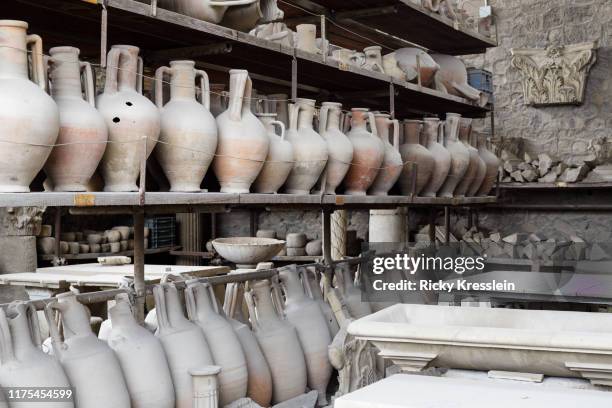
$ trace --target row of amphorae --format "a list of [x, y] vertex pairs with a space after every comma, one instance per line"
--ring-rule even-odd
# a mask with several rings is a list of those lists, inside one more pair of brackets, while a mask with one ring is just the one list
[[[104, 92], [96, 97], [91, 65], [79, 60], [79, 50], [73, 47], [56, 47], [44, 58], [40, 36], [27, 35], [27, 22], [0, 20], [0, 163], [0, 192], [27, 192], [34, 177], [43, 168], [54, 191], [83, 191], [97, 168], [103, 178], [105, 191], [136, 191], [141, 162], [153, 152], [174, 191], [198, 191], [210, 165], [223, 192], [309, 194], [315, 187], [333, 195], [341, 184], [346, 195], [386, 195], [398, 181], [402, 194], [420, 194], [426, 196], [460, 196], [487, 195], [494, 181], [500, 161], [487, 149], [486, 140], [471, 141], [470, 121], [448, 112], [444, 123], [436, 118], [403, 121], [403, 129], [386, 114], [372, 112], [364, 108], [352, 108], [349, 114], [350, 128], [343, 126], [345, 114], [340, 103], [324, 102], [318, 113], [318, 133], [313, 126], [316, 108], [314, 99], [298, 99], [288, 106], [288, 124], [278, 121], [274, 113], [256, 115], [251, 111], [252, 83], [246, 70], [231, 70], [229, 98], [226, 109], [215, 117], [211, 112], [211, 93], [207, 72], [196, 69], [193, 61], [172, 61], [169, 67], [159, 67], [155, 74], [155, 104], [142, 95], [142, 62], [137, 46], [114, 45], [108, 54]], [[169, 79], [170, 97], [164, 99], [164, 82]]]

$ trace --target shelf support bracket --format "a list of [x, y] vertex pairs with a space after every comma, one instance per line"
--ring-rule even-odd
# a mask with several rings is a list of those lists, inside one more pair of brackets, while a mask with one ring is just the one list
[[297, 59], [295, 55], [295, 48], [292, 60], [291, 73], [291, 98], [294, 104], [297, 98], [297, 88], [298, 84], [297, 81], [298, 67], [298, 63]]
[[327, 59], [327, 54], [328, 50], [326, 38], [326, 16], [322, 13], [320, 17], [321, 33], [321, 49], [323, 58], [323, 62], [326, 63]]
[[144, 217], [144, 209], [139, 208], [133, 213], [134, 235], [134, 286], [136, 297], [136, 315], [139, 322], [144, 321], [144, 309], [146, 292], [145, 281], [145, 251], [144, 242], [145, 238], [144, 230], [145, 226]]
[[151, 16], [156, 17], [157, 15], [157, 0], [151, 0], [151, 10], [150, 12]]
[[101, 18], [101, 39], [100, 43], [101, 48], [100, 62], [101, 68], [106, 68], [107, 44], [108, 18], [108, 11], [106, 6], [107, 4], [107, 0], [99, 0], [102, 7]]
[[389, 107], [391, 118], [391, 119], [395, 119], [395, 90], [393, 81], [391, 80], [389, 84]]

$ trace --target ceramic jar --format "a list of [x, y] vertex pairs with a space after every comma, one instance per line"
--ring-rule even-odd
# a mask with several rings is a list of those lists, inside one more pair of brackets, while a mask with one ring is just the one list
[[272, 377], [273, 388], [273, 396], [272, 400], [274, 404], [289, 400], [304, 393], [307, 385], [307, 372], [304, 354], [295, 328], [284, 319], [279, 316], [272, 300], [273, 297], [269, 281], [264, 280], [252, 283], [251, 290], [245, 294], [250, 314], [253, 331], [269, 365]]
[[246, 359], [239, 340], [231, 325], [222, 315], [211, 286], [207, 284], [200, 283], [196, 281], [187, 282], [188, 287], [185, 292], [187, 310], [190, 320], [201, 328], [205, 336], [215, 364], [221, 367], [221, 371], [218, 376], [219, 386], [219, 401], [221, 406], [225, 406], [236, 400], [247, 396], [247, 383], [248, 377]]
[[[10, 20], [0, 20], [0, 192], [30, 192], [29, 186], [43, 166], [52, 150], [51, 146], [56, 142], [60, 126], [58, 108], [50, 96], [45, 92], [46, 86], [42, 41], [38, 35], [27, 35], [28, 24], [22, 21]], [[31, 51], [31, 67], [28, 56]]]
[[469, 188], [474, 184], [481, 162], [477, 149], [473, 148], [469, 142], [471, 130], [471, 119], [467, 118], [461, 118], [459, 125], [459, 139], [467, 149], [469, 153], [469, 164], [465, 174], [455, 190], [455, 196], [460, 197], [466, 196]]
[[320, 52], [316, 44], [316, 33], [317, 29], [316, 25], [312, 24], [297, 24], [296, 29], [297, 34], [296, 37], [297, 41], [296, 44], [296, 48], [303, 51], [316, 54]]
[[458, 136], [460, 115], [455, 113], [447, 113], [444, 125], [444, 129], [446, 148], [449, 152], [451, 156], [451, 163], [448, 175], [444, 183], [438, 193], [439, 196], [449, 198], [453, 197], [457, 186], [462, 180], [469, 166], [470, 160], [470, 155], [468, 150], [463, 143], [458, 140]]
[[[404, 165], [400, 179], [400, 188], [403, 195], [420, 194], [430, 181], [434, 169], [435, 163], [433, 153], [420, 143], [420, 138], [423, 127], [423, 121], [415, 120], [404, 120], [404, 143], [400, 145], [399, 149]], [[416, 171], [416, 179], [412, 180], [414, 176], [413, 171]], [[415, 185], [413, 187], [413, 180]]]
[[158, 7], [174, 11], [179, 13], [215, 24], [220, 23], [229, 7], [247, 5], [254, 3], [259, 0], [159, 0]]
[[288, 321], [295, 327], [304, 353], [307, 371], [307, 383], [309, 388], [318, 391], [318, 406], [327, 406], [326, 391], [331, 376], [332, 368], [328, 358], [328, 347], [332, 340], [327, 327], [326, 319], [316, 301], [306, 296], [301, 280], [308, 285], [308, 279], [300, 274], [294, 265], [279, 269], [279, 276], [285, 296], [284, 311]]
[[49, 68], [48, 76], [51, 84], [51, 94], [59, 109], [60, 115], [60, 129], [57, 141], [58, 146], [54, 147], [45, 164], [44, 169], [52, 184], [55, 191], [86, 191], [86, 185], [93, 175], [104, 153], [108, 136], [106, 125], [101, 115], [95, 108], [95, 94], [93, 73], [89, 63], [79, 61], [79, 49], [72, 47], [55, 47], [50, 49]]
[[[398, 120], [390, 119], [390, 114], [374, 114], [377, 132], [384, 146], [384, 157], [381, 168], [376, 177], [368, 192], [369, 194], [383, 196], [387, 195], [390, 189], [394, 186], [401, 174], [403, 167], [403, 162], [399, 150], [399, 124]], [[390, 129], [393, 126], [393, 144], [389, 143]]]
[[227, 98], [224, 93], [226, 85], [224, 84], [210, 84], [210, 111], [212, 115], [216, 118], [220, 114], [227, 109]]
[[364, 65], [363, 63], [363, 68], [376, 72], [384, 73], [384, 70], [382, 60], [381, 51], [382, 47], [378, 46], [372, 46], [364, 48], [365, 60]]
[[309, 99], [298, 98], [295, 104], [290, 105], [290, 127], [287, 133], [287, 140], [293, 145], [294, 160], [294, 164], [291, 172], [284, 186], [285, 191], [290, 194], [310, 194], [311, 189], [315, 186], [325, 167], [328, 159], [328, 150], [326, 141], [313, 129], [313, 122], [315, 110], [315, 100]]
[[[344, 183], [345, 187], [345, 194], [352, 195], [366, 195], [366, 191], [370, 188], [378, 173], [385, 157], [385, 145], [377, 135], [374, 115], [365, 108], [353, 108], [351, 111], [351, 129], [347, 135], [353, 146], [354, 151], [352, 163], [345, 177]], [[371, 131], [366, 127], [369, 121]]]
[[454, 56], [442, 54], [432, 54], [431, 56], [440, 67], [435, 76], [435, 88], [440, 91], [465, 98], [476, 102], [479, 106], [483, 106], [488, 102], [488, 97], [482, 92], [472, 87], [468, 83], [467, 70], [462, 60]]
[[329, 155], [327, 164], [324, 171], [325, 179], [324, 194], [335, 194], [336, 189], [341, 183], [349, 169], [353, 156], [353, 145], [346, 135], [341, 131], [340, 126], [341, 112], [342, 104], [334, 102], [324, 102], [320, 110], [319, 119], [319, 132], [326, 142]]
[[[177, 192], [196, 192], [201, 190], [200, 185], [213, 158], [217, 145], [217, 129], [215, 119], [209, 110], [210, 106], [209, 79], [205, 71], [195, 69], [195, 61], [172, 61], [169, 67], [161, 67], [157, 69], [155, 74], [156, 82], [155, 94], [156, 104], [160, 110], [161, 120], [161, 131], [159, 141], [155, 149], [155, 155], [170, 184], [170, 191]], [[163, 88], [165, 75], [170, 77], [170, 99], [164, 106]], [[200, 79], [201, 102], [197, 102], [195, 82]]]
[[336, 266], [335, 275], [338, 282], [338, 288], [347, 307], [352, 317], [356, 319], [367, 316], [372, 313], [371, 305], [367, 302], [362, 302], [361, 295], [361, 290], [355, 285], [353, 275], [351, 271], [351, 266], [347, 263], [343, 263]]
[[441, 123], [438, 118], [429, 117], [423, 119], [423, 135], [425, 139], [427, 148], [432, 155], [434, 162], [432, 173], [428, 183], [425, 186], [421, 193], [422, 196], [429, 197], [435, 197], [447, 178], [450, 169], [451, 159], [450, 152], [440, 143]]
[[478, 134], [475, 132], [471, 132], [470, 137], [470, 146], [476, 149], [479, 158], [478, 163], [478, 169], [475, 176], [474, 181], [467, 191], [467, 196], [471, 197], [476, 196], [479, 189], [482, 185], [485, 179], [487, 171], [487, 163], [485, 162], [477, 148], [478, 146]]
[[[257, 115], [266, 128], [270, 142], [269, 150], [263, 167], [253, 185], [254, 192], [259, 193], [277, 193], [288, 177], [293, 167], [294, 152], [291, 143], [285, 139], [285, 127], [283, 123], [275, 119], [277, 115], [274, 113], [260, 114]], [[280, 135], [275, 134], [275, 125], [280, 129]]]
[[421, 84], [428, 87], [433, 81], [436, 73], [439, 69], [439, 66], [429, 54], [418, 48], [402, 48], [384, 56], [382, 61], [384, 72], [395, 79], [402, 81], [413, 81], [417, 79], [420, 69]]
[[[70, 383], [59, 362], [54, 358], [44, 353], [41, 348], [42, 341], [37, 313], [33, 306], [19, 302], [11, 304], [7, 309], [0, 309], [0, 348], [2, 352], [0, 356], [0, 382], [3, 387], [12, 387], [16, 388], [35, 387], [66, 388], [70, 387]], [[66, 408], [72, 408], [75, 404], [67, 402], [57, 402], [37, 403], [32, 405], [43, 407]], [[27, 402], [17, 403], [12, 401], [11, 406], [27, 406]], [[0, 398], [0, 406], [9, 407], [2, 404]]]
[[114, 45], [108, 53], [106, 79], [104, 93], [98, 96], [96, 103], [99, 111], [104, 118], [108, 129], [109, 141], [100, 165], [101, 173], [105, 183], [104, 191], [139, 191], [135, 181], [139, 178], [141, 162], [150, 155], [156, 145], [160, 131], [160, 117], [158, 109], [149, 99], [142, 95], [142, 60], [139, 56], [139, 47], [124, 45]]
[[112, 328], [109, 332], [106, 339], [108, 345], [114, 352], [120, 363], [127, 385], [131, 401], [131, 408], [174, 408], [175, 398], [171, 375], [167, 359], [160, 341], [151, 332], [139, 325], [135, 319], [128, 298], [120, 297], [108, 311]]
[[190, 321], [185, 317], [176, 286], [170, 284], [161, 284], [153, 287], [158, 325], [156, 336], [161, 342], [168, 361], [174, 386], [176, 404], [176, 408], [191, 408], [193, 396], [191, 376], [189, 374], [189, 369], [195, 369], [214, 364], [206, 339], [200, 327]]
[[484, 179], [476, 194], [478, 196], [486, 196], [490, 193], [493, 186], [497, 180], [498, 173], [501, 162], [499, 158], [492, 152], [488, 149], [486, 135], [482, 134], [478, 134], [478, 149], [480, 157], [485, 163], [487, 168]]
[[269, 138], [265, 127], [261, 122], [251, 111], [250, 104], [252, 89], [252, 83], [246, 70], [230, 70], [230, 92], [228, 109], [216, 118], [217, 122], [219, 139], [215, 158], [213, 162], [213, 170], [221, 186], [221, 192], [234, 193], [248, 193], [251, 185], [255, 180], [263, 167], [269, 148]]
[[[270, 2], [270, 0], [253, 0], [251, 1], [242, 1], [243, 4], [233, 5], [227, 9], [220, 23], [220, 25], [236, 30], [244, 32], [248, 32], [257, 25], [257, 24], [264, 16], [261, 3], [266, 2]], [[237, 0], [230, 0], [229, 4]], [[271, 18], [268, 20], [273, 20], [276, 18]]]
[[[57, 295], [55, 300], [47, 305], [45, 311], [52, 341], [54, 355], [58, 358], [67, 376], [72, 387], [79, 391], [75, 393], [75, 406], [82, 408], [106, 408], [110, 407], [131, 408], [130, 397], [118, 359], [106, 343], [96, 337], [91, 328], [89, 314], [73, 293], [68, 292]], [[57, 310], [60, 314], [60, 319], [63, 330], [63, 339], [60, 335], [54, 314]]]
[[334, 338], [340, 329], [335, 316], [329, 304], [324, 300], [321, 288], [321, 284], [318, 278], [318, 274], [316, 270], [311, 270], [308, 267], [303, 273], [302, 277], [308, 280], [304, 285], [308, 296], [317, 302], [325, 318], [332, 339]]

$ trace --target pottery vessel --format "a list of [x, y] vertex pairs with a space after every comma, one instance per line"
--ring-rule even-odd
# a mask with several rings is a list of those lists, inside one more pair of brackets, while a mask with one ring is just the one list
[[[72, 387], [79, 391], [75, 393], [75, 406], [82, 408], [106, 408], [110, 407], [131, 408], [130, 397], [119, 361], [106, 343], [96, 337], [91, 328], [89, 314], [85, 307], [79, 302], [73, 293], [68, 292], [57, 295], [55, 300], [47, 305], [45, 311], [51, 335], [54, 355], [60, 361]], [[60, 313], [60, 319], [63, 330], [63, 339], [60, 334], [54, 315], [56, 311]]]
[[273, 303], [273, 296], [269, 281], [265, 280], [252, 283], [250, 291], [244, 294], [249, 309], [253, 331], [268, 363], [272, 375], [273, 403], [275, 404], [289, 400], [304, 393], [307, 385], [307, 375], [305, 357], [295, 328], [279, 315]]
[[139, 191], [135, 181], [139, 178], [141, 162], [150, 155], [156, 145], [160, 130], [160, 118], [158, 109], [149, 99], [142, 95], [142, 59], [138, 56], [139, 48], [134, 46], [124, 45], [114, 45], [109, 52], [104, 93], [98, 96], [96, 104], [106, 123], [108, 129], [109, 141], [100, 165], [101, 173], [105, 183], [104, 191]]
[[364, 65], [363, 63], [363, 68], [373, 71], [377, 72], [384, 73], [383, 63], [382, 60], [381, 51], [382, 47], [378, 46], [372, 46], [364, 48], [365, 60]]
[[[257, 115], [265, 126], [270, 140], [270, 147], [263, 167], [253, 185], [254, 192], [259, 193], [277, 193], [287, 179], [293, 167], [294, 152], [291, 143], [285, 139], [285, 129], [284, 124], [276, 119], [276, 113], [271, 113], [267, 114], [259, 114]], [[278, 126], [280, 130], [280, 135], [275, 134], [275, 126]]]
[[220, 256], [232, 262], [236, 263], [239, 268], [242, 267], [244, 268], [253, 267], [260, 262], [268, 261], [284, 247], [285, 241], [274, 239], [250, 237], [231, 237], [229, 238], [218, 238], [212, 241], [212, 245]]
[[476, 196], [478, 191], [483, 184], [487, 174], [487, 164], [484, 159], [481, 153], [478, 149], [478, 134], [472, 131], [470, 145], [475, 148], [478, 153], [479, 161], [478, 170], [473, 183], [468, 190], [467, 196], [471, 197]]
[[273, 23], [261, 24], [249, 32], [250, 35], [270, 41], [275, 42], [285, 47], [294, 48], [294, 33], [284, 22], [275, 22]]
[[269, 148], [269, 138], [265, 127], [257, 117], [251, 112], [250, 103], [252, 83], [246, 70], [230, 70], [230, 93], [228, 109], [216, 118], [218, 129], [218, 142], [216, 155], [212, 165], [215, 174], [221, 186], [221, 192], [234, 193], [248, 193], [251, 185], [255, 180], [263, 167]]
[[[399, 122], [395, 119], [390, 119], [390, 115], [378, 113], [374, 115], [378, 135], [382, 141], [385, 149], [384, 157], [381, 168], [376, 177], [368, 192], [369, 194], [383, 196], [387, 195], [390, 189], [394, 186], [401, 174], [403, 167], [403, 161], [399, 149]], [[393, 127], [393, 144], [390, 143], [390, 128]]]
[[175, 397], [169, 365], [160, 341], [146, 329], [136, 322], [128, 298], [120, 297], [109, 311], [111, 327], [106, 340], [108, 345], [114, 352], [120, 363], [127, 385], [130, 396], [132, 408], [173, 408], [175, 404]]
[[239, 31], [248, 32], [256, 26], [258, 22], [262, 20], [266, 21], [276, 19], [273, 17], [269, 19], [265, 18], [264, 11], [261, 6], [265, 2], [270, 2], [270, 0], [257, 0], [249, 2], [242, 2], [246, 4], [232, 6], [227, 9], [220, 24], [226, 27]]
[[310, 194], [310, 192], [317, 182], [326, 165], [328, 158], [328, 150], [326, 141], [313, 129], [313, 122], [315, 110], [315, 100], [298, 98], [295, 104], [290, 105], [290, 127], [287, 133], [286, 139], [292, 144], [294, 156], [294, 164], [291, 172], [284, 186], [285, 191], [290, 194]]
[[191, 408], [193, 399], [192, 382], [189, 370], [215, 364], [204, 335], [200, 327], [191, 322], [185, 317], [176, 286], [169, 284], [161, 284], [154, 287], [154, 293], [158, 326], [156, 335], [161, 342], [168, 361], [174, 386], [176, 404], [176, 408]]
[[488, 100], [486, 94], [472, 87], [468, 83], [467, 70], [462, 60], [454, 56], [442, 54], [432, 54], [431, 57], [439, 64], [440, 68], [435, 75], [435, 87], [437, 90], [468, 99], [476, 103], [480, 106], [484, 106]]
[[482, 183], [479, 187], [476, 193], [477, 196], [486, 196], [490, 193], [493, 186], [497, 180], [498, 173], [501, 162], [499, 158], [492, 152], [488, 149], [486, 135], [482, 134], [478, 134], [478, 151], [481, 158], [486, 163], [486, 171], [484, 179]]
[[401, 48], [383, 57], [382, 61], [384, 72], [395, 79], [408, 82], [417, 80], [420, 68], [421, 85], [428, 86], [433, 82], [436, 73], [439, 69], [439, 66], [429, 54], [418, 48]]
[[79, 49], [72, 47], [53, 47], [50, 52], [48, 76], [51, 84], [51, 94], [59, 109], [60, 115], [60, 129], [57, 141], [58, 146], [54, 147], [44, 166], [44, 170], [54, 187], [54, 191], [86, 191], [86, 185], [93, 175], [105, 151], [108, 138], [107, 128], [103, 118], [95, 108], [95, 96], [93, 72], [89, 63], [79, 61]]
[[323, 293], [321, 288], [321, 284], [318, 278], [318, 274], [316, 270], [307, 267], [302, 276], [308, 279], [308, 283], [304, 285], [306, 293], [309, 297], [317, 302], [325, 318], [332, 339], [334, 338], [340, 329], [338, 322], [330, 306], [323, 297]]
[[259, 1], [257, 0], [159, 0], [158, 7], [174, 11], [185, 15], [216, 24], [222, 20], [229, 7], [238, 6], [249, 5]]
[[[420, 194], [430, 181], [435, 167], [435, 161], [433, 153], [420, 143], [420, 138], [423, 126], [423, 121], [415, 120], [404, 120], [404, 143], [400, 145], [399, 149], [404, 165], [400, 179], [400, 188], [403, 195]], [[412, 180], [415, 176], [413, 171], [416, 171], [416, 179]]]
[[[0, 355], [0, 382], [3, 387], [21, 388], [32, 387], [67, 388], [71, 386], [61, 364], [54, 358], [44, 353], [41, 348], [42, 340], [37, 312], [33, 306], [21, 302], [11, 303], [7, 309], [0, 309], [0, 347], [2, 351]], [[73, 402], [50, 402], [40, 401], [34, 404], [11, 402], [11, 407], [22, 407], [35, 405], [41, 408], [69, 408], [74, 407]]]
[[324, 171], [325, 187], [324, 194], [335, 194], [336, 189], [340, 184], [349, 170], [353, 155], [353, 145], [347, 136], [341, 131], [340, 126], [342, 104], [334, 102], [324, 102], [320, 110], [319, 119], [319, 133], [326, 141], [329, 154], [327, 164]]
[[120, 235], [120, 240], [127, 240], [130, 236], [130, 228], [132, 227], [126, 226], [116, 226], [112, 227], [112, 230], [117, 231], [118, 231]]
[[353, 274], [351, 270], [351, 265], [344, 263], [337, 266], [335, 270], [335, 275], [338, 282], [338, 288], [347, 307], [352, 317], [356, 319], [366, 316], [372, 313], [371, 305], [367, 302], [362, 302], [361, 295], [361, 291], [355, 284]]
[[306, 244], [305, 249], [306, 255], [311, 256], [321, 256], [322, 254], [322, 240], [318, 239], [310, 241]]
[[451, 163], [448, 175], [444, 183], [438, 193], [439, 197], [453, 197], [457, 186], [461, 182], [467, 171], [470, 163], [470, 153], [463, 143], [458, 140], [458, 136], [460, 115], [455, 113], [447, 113], [444, 125], [444, 129], [446, 148], [449, 152], [451, 156]]
[[296, 48], [303, 51], [316, 54], [321, 52], [317, 47], [316, 42], [316, 38], [317, 26], [313, 24], [298, 24], [296, 27], [297, 36], [296, 34]]
[[37, 238], [37, 250], [41, 252], [40, 253], [48, 255], [54, 253], [56, 244], [55, 245], [56, 241], [54, 237], [39, 237], [41, 238]]
[[432, 173], [428, 183], [427, 182], [420, 195], [427, 197], [435, 197], [447, 178], [450, 169], [451, 161], [451, 154], [441, 142], [441, 121], [437, 118], [424, 118], [423, 123], [423, 135], [425, 139], [427, 148], [432, 155], [434, 162]]
[[[38, 35], [27, 35], [28, 24], [22, 21], [10, 20], [0, 20], [0, 192], [30, 192], [29, 185], [43, 167], [52, 150], [51, 145], [56, 143], [60, 127], [58, 107], [50, 96], [45, 92], [46, 86], [42, 41]], [[31, 66], [27, 57], [31, 51]]]
[[476, 178], [480, 169], [486, 166], [481, 160], [477, 149], [471, 146], [470, 142], [471, 136], [471, 119], [467, 118], [461, 118], [459, 126], [459, 139], [467, 149], [469, 153], [469, 164], [465, 174], [455, 191], [455, 196], [460, 197], [466, 196], [468, 191], [476, 181]]
[[[156, 90], [155, 94], [156, 104], [160, 110], [161, 120], [161, 130], [158, 144], [155, 149], [155, 155], [169, 182], [171, 187], [170, 191], [183, 192], [197, 192], [212, 160], [217, 146], [217, 128], [215, 119], [210, 112], [209, 83], [208, 76], [205, 71], [195, 69], [195, 61], [172, 61], [169, 67], [161, 67], [156, 70]], [[164, 79], [166, 75], [170, 78], [170, 100], [164, 105], [163, 91]], [[201, 101], [197, 101], [195, 82], [200, 78]]]
[[[385, 155], [385, 144], [378, 137], [373, 113], [364, 108], [353, 108], [351, 111], [351, 129], [347, 135], [353, 146], [354, 151], [352, 163], [344, 180], [345, 190], [345, 194], [350, 195], [366, 195], [366, 192], [370, 187], [374, 181], [382, 165]], [[369, 122], [371, 131], [366, 127]]]

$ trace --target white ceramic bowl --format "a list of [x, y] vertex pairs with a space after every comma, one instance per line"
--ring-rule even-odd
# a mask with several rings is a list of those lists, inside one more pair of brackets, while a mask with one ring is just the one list
[[269, 260], [275, 256], [285, 245], [285, 241], [270, 238], [250, 237], [232, 237], [230, 238], [219, 238], [212, 241], [213, 246], [219, 255], [233, 263], [252, 265]]

